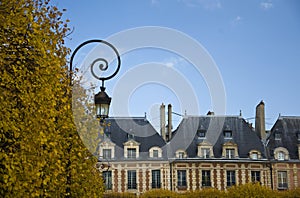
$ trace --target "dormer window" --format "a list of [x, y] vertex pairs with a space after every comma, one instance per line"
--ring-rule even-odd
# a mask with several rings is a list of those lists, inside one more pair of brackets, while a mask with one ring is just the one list
[[129, 140], [134, 139], [134, 135], [133, 134], [129, 134], [128, 132], [127, 136], [127, 140]]
[[152, 158], [161, 158], [162, 156], [162, 149], [160, 147], [156, 146], [155, 146], [149, 149], [149, 157]]
[[201, 148], [201, 153], [203, 158], [205, 158], [205, 159], [210, 157], [210, 148]]
[[112, 149], [103, 149], [103, 159], [111, 159], [112, 154], [111, 156], [112, 151], [111, 153]]
[[227, 149], [226, 150], [226, 158], [230, 159], [234, 158], [235, 154], [235, 149], [229, 148]]
[[235, 158], [239, 157], [238, 156], [238, 149], [237, 144], [236, 144], [232, 142], [227, 142], [223, 144], [222, 155], [222, 157], [230, 159]]
[[124, 157], [130, 159], [140, 158], [139, 157], [139, 147], [140, 143], [136, 142], [136, 141], [132, 139], [128, 141], [123, 144], [124, 146]]
[[231, 139], [232, 137], [232, 131], [228, 130], [224, 131], [224, 138], [227, 139]]
[[281, 133], [282, 132], [278, 131], [278, 129], [276, 129], [275, 134], [275, 140], [281, 140]]
[[277, 155], [279, 156], [277, 156], [278, 160], [284, 160], [285, 159], [285, 155], [284, 152], [280, 151], [280, 153], [279, 151]]
[[183, 159], [181, 158], [186, 158], [187, 156], [186, 152], [183, 150], [177, 150], [175, 154], [176, 156], [176, 158]]
[[115, 144], [108, 139], [106, 139], [106, 140], [100, 143], [99, 146], [99, 157], [105, 160], [109, 159], [113, 159], [114, 157], [115, 148]]
[[254, 152], [251, 154], [251, 158], [254, 159], [258, 159], [258, 153], [256, 152]]
[[213, 152], [213, 148], [212, 144], [211, 144], [206, 140], [204, 140], [204, 141], [198, 144], [198, 157], [203, 158], [213, 158], [214, 156]]
[[274, 155], [275, 159], [280, 160], [280, 161], [283, 160], [288, 160], [289, 158], [289, 153], [287, 149], [282, 147], [279, 147], [274, 150]]
[[127, 157], [131, 159], [135, 159], [136, 157], [136, 148], [127, 148]]
[[252, 150], [249, 152], [249, 156], [252, 160], [256, 160], [261, 158], [261, 152], [260, 152], [256, 150]]
[[179, 152], [178, 154], [178, 158], [182, 159], [183, 157], [184, 159], [184, 152]]
[[153, 158], [158, 158], [158, 150], [153, 150]]
[[205, 138], [206, 135], [206, 131], [204, 130], [198, 130], [197, 133], [199, 138]]
[[223, 132], [225, 140], [226, 139], [231, 139], [232, 137], [232, 131], [228, 125], [226, 125]]
[[199, 129], [197, 131], [198, 138], [205, 138], [206, 134], [206, 131], [203, 125], [200, 125]]

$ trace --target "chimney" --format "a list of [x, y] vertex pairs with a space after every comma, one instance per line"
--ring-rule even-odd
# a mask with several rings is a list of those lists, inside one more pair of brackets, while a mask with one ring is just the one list
[[166, 128], [165, 113], [165, 105], [162, 103], [160, 107], [160, 132], [162, 137], [166, 142]]
[[167, 130], [168, 128], [167, 132], [168, 136], [168, 140], [171, 140], [172, 134], [172, 105], [170, 104], [168, 104], [168, 121]]
[[256, 110], [255, 125], [255, 131], [260, 138], [262, 140], [266, 140], [265, 122], [265, 109], [264, 102], [262, 101], [256, 106]]
[[207, 115], [214, 115], [214, 112], [210, 111], [208, 111]]

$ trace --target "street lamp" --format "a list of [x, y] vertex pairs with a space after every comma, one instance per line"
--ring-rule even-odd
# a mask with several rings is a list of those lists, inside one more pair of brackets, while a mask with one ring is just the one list
[[106, 41], [98, 39], [94, 39], [83, 42], [82, 44], [81, 44], [76, 48], [71, 56], [70, 63], [70, 69], [72, 72], [72, 65], [74, 57], [78, 50], [84, 46], [91, 43], [100, 43], [109, 46], [114, 52], [117, 58], [117, 67], [113, 74], [109, 76], [105, 77], [101, 76], [101, 77], [96, 75], [94, 71], [94, 65], [100, 61], [103, 62], [99, 65], [99, 69], [102, 71], [106, 71], [108, 68], [108, 62], [106, 59], [102, 58], [98, 58], [93, 61], [91, 65], [91, 74], [97, 79], [102, 81], [102, 84], [100, 88], [100, 92], [96, 94], [94, 98], [96, 112], [96, 116], [99, 120], [100, 118], [100, 123], [102, 123], [106, 117], [107, 119], [109, 115], [109, 109], [111, 101], [111, 97], [109, 97], [105, 91], [104, 81], [113, 78], [118, 72], [120, 68], [121, 63], [120, 56], [116, 48], [111, 44]]
[[101, 86], [100, 89], [101, 91], [95, 95], [94, 99], [96, 111], [96, 117], [100, 119], [101, 120], [107, 118], [108, 118], [110, 104], [111, 102], [111, 97], [109, 97], [105, 91], [105, 87]]

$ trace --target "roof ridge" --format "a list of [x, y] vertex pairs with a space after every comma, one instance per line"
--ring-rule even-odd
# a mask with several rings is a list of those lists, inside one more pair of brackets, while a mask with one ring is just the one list
[[140, 116], [132, 117], [118, 116], [114, 116], [116, 117], [110, 117], [106, 119], [143, 119], [147, 120], [147, 118], [143, 116], [142, 118], [142, 116], [138, 117]]
[[300, 116], [284, 116], [280, 115], [279, 118], [283, 118], [288, 119], [286, 118], [293, 119], [300, 119]]

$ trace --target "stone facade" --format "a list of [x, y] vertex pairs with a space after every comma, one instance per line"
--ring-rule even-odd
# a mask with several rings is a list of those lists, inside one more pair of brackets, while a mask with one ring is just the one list
[[[137, 118], [112, 118], [108, 120], [111, 124], [105, 131], [105, 138], [99, 145], [99, 163], [104, 164], [101, 169], [108, 191], [119, 192], [131, 192], [139, 194], [154, 188], [167, 189], [178, 192], [208, 188], [215, 188], [221, 190], [225, 190], [231, 186], [253, 182], [258, 182], [262, 185], [275, 189], [282, 190], [300, 187], [300, 162], [299, 158], [300, 140], [300, 117], [288, 117], [280, 116], [270, 131], [265, 134], [260, 130], [265, 128], [260, 125], [259, 130], [255, 129], [240, 116], [218, 116], [210, 115], [184, 118], [178, 128], [173, 131], [170, 140], [157, 133], [145, 117]], [[264, 112], [260, 105], [265, 105], [261, 102], [258, 107], [260, 115], [265, 116], [260, 112]], [[259, 123], [264, 123], [263, 119], [259, 118]]]

